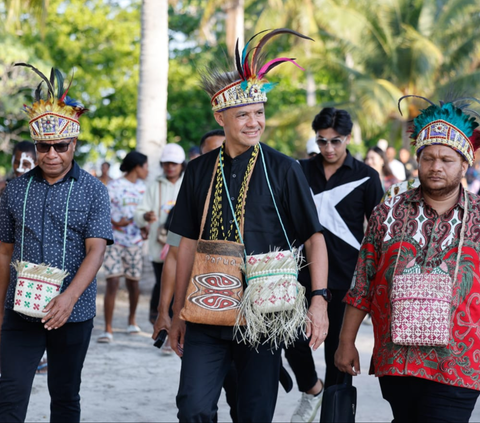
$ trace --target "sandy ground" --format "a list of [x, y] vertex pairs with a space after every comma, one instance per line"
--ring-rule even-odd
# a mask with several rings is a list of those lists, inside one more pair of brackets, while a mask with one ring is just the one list
[[[141, 297], [137, 315], [137, 322], [143, 330], [139, 335], [130, 335], [126, 334], [128, 306], [127, 294], [123, 285], [119, 292], [114, 319], [114, 342], [110, 344], [97, 344], [96, 339], [103, 330], [103, 295], [105, 284], [103, 277], [99, 275], [99, 294], [97, 298], [97, 315], [91, 343], [84, 367], [81, 392], [82, 412], [82, 422], [177, 422], [176, 415], [175, 397], [178, 386], [180, 361], [175, 355], [165, 356], [154, 346], [151, 337], [151, 325], [148, 321], [148, 306], [151, 288], [153, 283], [153, 275], [148, 264], [141, 285]], [[382, 398], [376, 377], [366, 375], [373, 343], [371, 326], [362, 325], [358, 338], [357, 346], [361, 354], [362, 374], [354, 379], [358, 392], [357, 421], [374, 422], [386, 422], [392, 420], [390, 406]], [[34, 382], [27, 418], [28, 422], [38, 422], [49, 421], [49, 398], [45, 375], [36, 375]], [[274, 422], [289, 422], [294, 409], [300, 397], [299, 391], [295, 388], [288, 394], [280, 387]], [[227, 406], [223, 392], [219, 402], [218, 422], [230, 422]], [[313, 353], [319, 374], [324, 374], [323, 347]], [[470, 421], [480, 422], [480, 406], [478, 404]], [[285, 364], [292, 375], [290, 368]], [[315, 420], [319, 420], [319, 414]]]

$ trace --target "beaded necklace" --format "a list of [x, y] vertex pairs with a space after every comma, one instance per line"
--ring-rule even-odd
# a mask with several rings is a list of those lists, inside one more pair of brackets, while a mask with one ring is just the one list
[[[225, 233], [222, 209], [222, 199], [223, 185], [222, 170], [224, 158], [225, 142], [221, 148], [220, 152], [221, 158], [219, 165], [217, 166], [214, 197], [213, 201], [210, 234], [210, 240], [219, 240], [219, 230], [221, 230], [222, 239], [227, 240], [230, 238], [234, 225], [234, 221], [233, 219], [226, 235]], [[247, 183], [249, 176], [253, 169], [259, 150], [259, 145], [257, 144], [254, 148], [250, 157], [239, 192], [237, 199], [237, 204], [235, 210], [235, 217], [238, 222], [243, 218], [244, 212], [243, 205], [246, 200], [246, 196], [248, 188]], [[236, 242], [240, 242], [239, 234], [236, 230], [235, 238]]]

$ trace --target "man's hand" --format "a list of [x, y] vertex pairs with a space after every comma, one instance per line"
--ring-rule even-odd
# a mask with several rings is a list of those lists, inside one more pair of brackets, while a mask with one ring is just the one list
[[151, 223], [157, 220], [157, 217], [154, 211], [151, 211], [144, 213], [143, 217], [146, 222]]
[[325, 340], [328, 333], [329, 324], [327, 312], [327, 302], [321, 297], [316, 296], [312, 298], [311, 306], [308, 311], [308, 318], [306, 332], [307, 338], [310, 338], [309, 346], [315, 351]]
[[178, 315], [174, 315], [169, 333], [170, 342], [172, 348], [179, 357], [183, 356], [184, 341], [186, 326], [185, 321], [182, 320]]
[[148, 227], [143, 227], [145, 228], [140, 228], [140, 229], [142, 240], [146, 240], [148, 239], [149, 231]]
[[49, 330], [53, 329], [57, 329], [64, 325], [67, 321], [71, 314], [74, 306], [77, 300], [66, 291], [65, 292], [52, 299], [44, 309], [42, 310], [48, 314], [41, 320], [45, 324], [44, 328]]
[[172, 325], [172, 319], [169, 317], [168, 312], [166, 315], [159, 313], [154, 324], [152, 339], [156, 340], [160, 331], [164, 329], [169, 333], [170, 333], [171, 323]]
[[342, 372], [355, 376], [361, 373], [360, 368], [360, 364], [359, 355], [358, 351], [355, 346], [353, 342], [340, 342], [337, 350], [334, 357], [335, 366]]

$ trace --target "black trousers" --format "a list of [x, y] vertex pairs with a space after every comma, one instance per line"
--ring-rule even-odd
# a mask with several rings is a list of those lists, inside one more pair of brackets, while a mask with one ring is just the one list
[[[345, 309], [345, 305], [342, 301], [346, 294], [347, 290], [331, 290], [332, 295], [332, 299], [328, 306], [328, 312], [329, 326], [328, 335], [325, 341], [325, 354], [326, 370], [324, 386], [328, 387], [337, 383], [337, 378], [340, 373], [334, 364], [334, 355], [339, 343], [339, 336], [343, 320]], [[299, 391], [306, 392], [312, 388], [316, 383], [318, 379], [311, 350], [306, 339], [299, 337], [294, 345], [285, 350], [285, 355], [295, 375]]]
[[48, 356], [48, 387], [51, 399], [50, 409], [51, 413], [50, 422], [80, 422], [80, 396], [81, 372], [88, 347], [93, 327], [93, 319], [78, 323], [67, 323], [59, 329], [49, 331], [45, 329], [41, 323], [34, 323], [27, 321], [11, 310], [5, 310], [2, 328], [0, 354], [2, 358], [1, 363], [0, 392], [0, 422], [24, 422], [35, 372], [45, 350]]
[[393, 422], [398, 423], [408, 422], [429, 423], [438, 422], [453, 423], [468, 422], [475, 406], [476, 401], [480, 392], [472, 389], [448, 385], [425, 379], [406, 376], [382, 376], [379, 380], [383, 398], [390, 403], [394, 418]]
[[277, 398], [281, 358], [281, 349], [272, 350], [266, 345], [259, 346], [257, 351], [232, 339], [232, 328], [199, 325], [187, 323], [187, 328], [181, 369], [179, 390], [177, 396], [178, 418], [180, 422], [212, 422], [217, 410], [217, 405], [224, 379], [230, 368], [233, 359], [237, 372], [237, 417], [239, 422], [263, 422], [267, 423], [272, 421]]

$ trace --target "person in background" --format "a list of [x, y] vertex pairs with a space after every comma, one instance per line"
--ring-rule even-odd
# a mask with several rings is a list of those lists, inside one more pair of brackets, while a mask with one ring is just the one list
[[394, 184], [399, 182], [397, 178], [393, 174], [391, 170], [388, 162], [385, 155], [384, 151], [379, 147], [375, 146], [368, 149], [365, 159], [365, 164], [371, 167], [377, 171], [380, 176], [380, 180], [382, 184], [383, 190], [386, 191]]
[[[307, 339], [299, 337], [293, 346], [285, 350], [285, 355], [295, 375], [301, 397], [291, 419], [292, 422], [310, 422], [314, 420], [322, 401], [322, 390], [337, 383], [338, 371], [334, 365], [334, 354], [338, 344], [338, 338], [345, 307], [342, 301], [350, 285], [363, 234], [364, 220], [369, 218], [373, 209], [379, 202], [383, 194], [378, 173], [360, 161], [353, 158], [348, 149], [353, 123], [347, 111], [328, 107], [321, 110], [313, 119], [312, 127], [320, 154], [309, 159], [299, 161], [312, 191], [319, 221], [323, 227], [328, 256], [328, 286], [330, 297], [328, 307], [329, 331], [325, 343], [325, 355], [326, 369], [324, 382], [318, 377], [311, 350]], [[299, 280], [307, 289], [307, 298], [310, 302], [312, 297], [311, 276], [307, 267], [300, 272]]]
[[412, 179], [418, 177], [418, 165], [416, 160], [412, 157], [409, 149], [402, 147], [399, 151], [399, 159], [403, 164], [405, 168], [406, 180]]
[[36, 166], [36, 152], [34, 143], [27, 141], [21, 141], [14, 146], [12, 158], [12, 167], [13, 177], [17, 177], [21, 176], [32, 169]]
[[34, 143], [27, 141], [22, 141], [14, 145], [12, 156], [12, 163], [11, 175], [4, 180], [0, 188], [0, 196], [3, 191], [7, 183], [11, 180], [22, 175], [32, 169], [36, 166], [36, 152]]
[[147, 156], [137, 151], [127, 153], [121, 164], [120, 171], [125, 172], [123, 177], [109, 182], [107, 186], [111, 204], [111, 220], [114, 238], [114, 245], [107, 247], [105, 256], [104, 265], [106, 279], [106, 289], [104, 300], [105, 331], [98, 337], [97, 342], [102, 343], [110, 343], [113, 339], [113, 330], [112, 323], [116, 297], [121, 277], [125, 276], [125, 281], [129, 296], [129, 311], [127, 333], [132, 334], [142, 331], [136, 323], [136, 310], [140, 293], [139, 288], [139, 282], [141, 278], [143, 261], [142, 249], [143, 245], [143, 238], [140, 229], [133, 220], [134, 212], [141, 200], [145, 191], [144, 181], [148, 175], [148, 163]]
[[316, 140], [316, 137], [312, 137], [307, 141], [306, 146], [306, 153], [308, 158], [310, 158], [314, 157], [318, 154], [320, 154], [320, 150]]
[[194, 146], [190, 148], [188, 152], [189, 161], [193, 160], [201, 155], [200, 149], [198, 146]]
[[406, 180], [406, 170], [404, 164], [400, 161], [396, 159], [396, 153], [397, 155], [396, 149], [392, 146], [388, 146], [385, 152], [386, 157], [390, 168], [393, 174], [398, 181], [401, 182]]
[[432, 103], [414, 119], [412, 132], [418, 164], [420, 186], [390, 197], [375, 209], [369, 222], [350, 289], [345, 299], [347, 305], [338, 349], [335, 355], [335, 363], [340, 370], [354, 376], [360, 374], [361, 370], [355, 339], [361, 322], [367, 313], [371, 313], [375, 340], [369, 372], [378, 378], [383, 398], [390, 403], [395, 422], [468, 422], [480, 392], [478, 354], [480, 343], [478, 328], [480, 285], [480, 240], [478, 228], [480, 217], [480, 197], [463, 189], [461, 182], [480, 144], [480, 132], [474, 129], [478, 126], [478, 116], [466, 114], [465, 99], [460, 103], [465, 109], [456, 107], [452, 102], [440, 103], [440, 107]]
[[99, 177], [98, 175], [98, 179], [100, 179], [104, 185], [106, 185], [113, 179], [109, 176], [110, 164], [107, 162], [103, 162], [101, 165], [101, 173]]
[[155, 181], [148, 186], [140, 204], [135, 211], [134, 216], [134, 221], [141, 229], [149, 225], [148, 244], [148, 254], [153, 266], [155, 277], [155, 284], [151, 294], [149, 318], [150, 322], [154, 325], [157, 315], [157, 311], [160, 293], [161, 281], [164, 259], [162, 256], [162, 250], [166, 244], [167, 231], [164, 230], [164, 225], [170, 211], [175, 204], [178, 193], [183, 180], [184, 172], [186, 166], [185, 153], [182, 147], [176, 144], [170, 143], [165, 146], [162, 152], [160, 163], [163, 171], [163, 175], [158, 176]]

